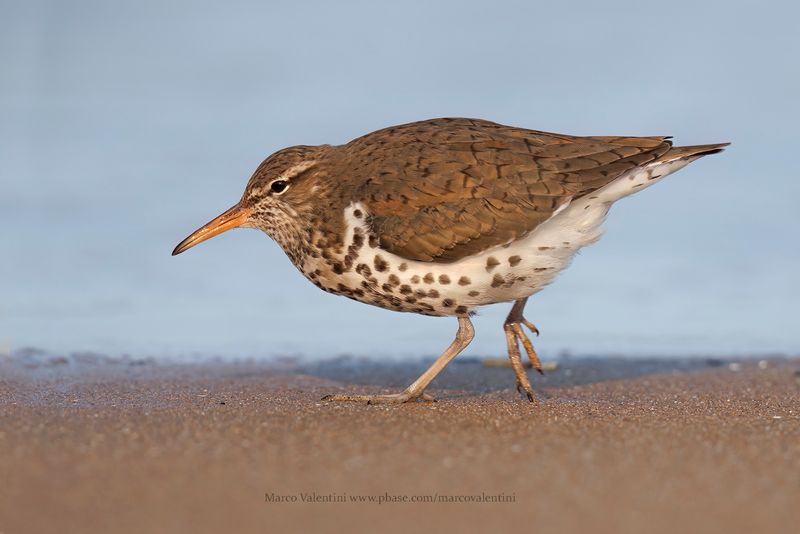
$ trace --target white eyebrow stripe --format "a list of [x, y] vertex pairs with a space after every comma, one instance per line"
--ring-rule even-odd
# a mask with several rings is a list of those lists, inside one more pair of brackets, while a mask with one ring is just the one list
[[307, 170], [318, 162], [315, 160], [311, 160], [309, 161], [304, 161], [287, 169], [278, 177], [270, 183], [278, 180], [282, 180], [287, 181], [295, 177], [303, 172]]

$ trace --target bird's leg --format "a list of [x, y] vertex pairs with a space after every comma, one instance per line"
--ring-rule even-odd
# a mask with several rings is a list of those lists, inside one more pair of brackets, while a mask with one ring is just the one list
[[539, 332], [537, 328], [523, 317], [522, 313], [528, 297], [516, 301], [505, 321], [504, 326], [508, 348], [509, 358], [517, 380], [517, 391], [524, 390], [529, 400], [534, 401], [533, 391], [526, 373], [522, 364], [518, 341], [522, 343], [533, 367], [541, 374], [543, 374], [539, 358], [531, 342], [520, 325], [524, 325], [538, 336]]
[[519, 325], [524, 325], [533, 333], [538, 336], [540, 332], [535, 325], [524, 318], [522, 314], [528, 298], [528, 297], [515, 301], [506, 319], [503, 327], [510, 326], [513, 330], [515, 335], [522, 343], [530, 360], [533, 367], [541, 374], [543, 374], [540, 360], [530, 340]]
[[324, 396], [322, 400], [331, 401], [360, 401], [368, 404], [389, 403], [401, 403], [420, 399], [428, 401], [435, 400], [423, 392], [430, 383], [447, 365], [453, 359], [471, 342], [474, 336], [474, 328], [468, 316], [458, 316], [459, 327], [455, 339], [439, 358], [416, 380], [401, 393], [385, 395], [354, 395], [340, 394]]
[[504, 326], [508, 349], [508, 353], [512, 368], [516, 376], [518, 392], [522, 393], [523, 391], [532, 403], [535, 399], [532, 387], [522, 364], [517, 338], [512, 326], [508, 324]]

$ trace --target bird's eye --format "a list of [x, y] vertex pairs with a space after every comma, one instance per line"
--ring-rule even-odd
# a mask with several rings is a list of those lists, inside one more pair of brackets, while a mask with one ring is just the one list
[[276, 180], [270, 184], [270, 188], [273, 193], [280, 194], [284, 192], [288, 187], [288, 182], [281, 180]]

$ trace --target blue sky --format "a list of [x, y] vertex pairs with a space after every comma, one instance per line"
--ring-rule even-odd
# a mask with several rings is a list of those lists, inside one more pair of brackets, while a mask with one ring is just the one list
[[[530, 128], [577, 134], [673, 135], [678, 145], [733, 141], [728, 152], [699, 161], [661, 183], [614, 205], [602, 241], [584, 251], [558, 281], [533, 298], [526, 313], [543, 331], [537, 345], [545, 357], [567, 351], [580, 354], [743, 354], [800, 351], [797, 304], [800, 299], [800, 219], [796, 206], [800, 191], [796, 150], [800, 81], [798, 9], [793, 3], [675, 2], [660, 5], [642, 2], [311, 2], [276, 5], [265, 2], [3, 2], [0, 38], [0, 353], [31, 345], [57, 352], [92, 350], [115, 354], [261, 356], [288, 354], [323, 357], [346, 353], [370, 356], [431, 356], [445, 346], [455, 332], [455, 321], [385, 311], [323, 293], [303, 279], [272, 241], [252, 229], [231, 232], [173, 259], [168, 253], [186, 234], [235, 202], [256, 165], [273, 151], [294, 144], [342, 143], [383, 126], [438, 116], [473, 116]], [[509, 305], [487, 307], [477, 319], [472, 355], [503, 355], [502, 320]]]

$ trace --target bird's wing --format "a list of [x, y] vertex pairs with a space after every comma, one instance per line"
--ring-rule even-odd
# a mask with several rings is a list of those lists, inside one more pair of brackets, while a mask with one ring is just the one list
[[435, 119], [395, 127], [364, 136], [342, 147], [348, 154], [348, 160], [361, 162], [349, 171], [359, 176], [358, 194], [371, 216], [371, 225], [383, 248], [402, 257], [421, 261], [452, 262], [492, 247], [505, 244], [528, 233], [550, 217], [563, 204], [609, 183], [626, 171], [654, 160], [669, 150], [670, 142], [664, 137], [578, 137], [514, 128], [475, 119]]

